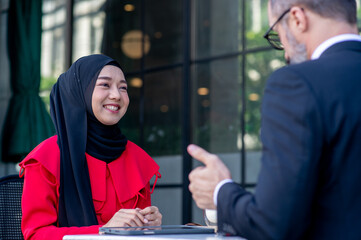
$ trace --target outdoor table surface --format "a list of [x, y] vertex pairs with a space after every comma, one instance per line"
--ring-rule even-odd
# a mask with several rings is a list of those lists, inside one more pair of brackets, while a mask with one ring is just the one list
[[183, 239], [187, 240], [190, 239], [213, 240], [245, 240], [244, 238], [231, 236], [233, 237], [228, 237], [215, 234], [172, 234], [150, 235], [132, 235], [134, 236], [127, 235], [123, 235], [97, 234], [85, 234], [81, 235], [67, 235], [63, 237], [63, 240], [129, 240], [140, 239], [151, 240], [160, 239], [164, 240]]

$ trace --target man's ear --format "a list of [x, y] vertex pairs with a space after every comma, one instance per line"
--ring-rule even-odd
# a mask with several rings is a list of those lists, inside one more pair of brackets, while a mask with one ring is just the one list
[[292, 32], [297, 33], [301, 33], [307, 30], [308, 26], [308, 19], [303, 8], [298, 6], [293, 6], [295, 7], [292, 7], [289, 14], [290, 14], [289, 19], [289, 26], [291, 30], [292, 28]]

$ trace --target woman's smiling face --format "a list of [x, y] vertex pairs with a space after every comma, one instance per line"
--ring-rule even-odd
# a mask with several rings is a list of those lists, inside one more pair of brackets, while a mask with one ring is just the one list
[[112, 125], [117, 124], [126, 112], [129, 104], [129, 99], [127, 91], [127, 83], [125, 79], [124, 75], [120, 68], [112, 65], [106, 65], [100, 72], [96, 81], [92, 96], [92, 109], [95, 116], [102, 124], [107, 125]]

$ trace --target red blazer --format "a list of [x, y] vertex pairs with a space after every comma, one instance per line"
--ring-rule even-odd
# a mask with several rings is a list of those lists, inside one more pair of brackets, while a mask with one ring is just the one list
[[107, 164], [86, 154], [89, 172], [93, 201], [99, 225], [84, 227], [58, 227], [58, 209], [60, 174], [60, 152], [57, 143], [57, 136], [53, 136], [40, 144], [19, 164], [21, 168], [21, 176], [24, 176], [24, 183], [22, 201], [22, 230], [25, 240], [30, 239], [62, 239], [64, 235], [73, 234], [79, 234], [98, 233], [99, 227], [107, 223], [115, 213], [122, 208], [144, 208], [151, 205], [150, 190], [149, 180], [156, 174], [156, 179], [161, 176], [158, 171], [159, 167], [150, 156], [135, 144], [129, 141], [126, 146], [126, 149], [120, 157], [111, 163]]

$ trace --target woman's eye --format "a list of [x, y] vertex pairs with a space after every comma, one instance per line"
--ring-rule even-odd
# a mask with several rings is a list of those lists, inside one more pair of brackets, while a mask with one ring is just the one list
[[124, 86], [120, 87], [121, 90], [123, 90], [127, 91], [127, 86]]
[[109, 87], [109, 84], [105, 83], [102, 83], [98, 85], [101, 85], [99, 86], [105, 87]]

